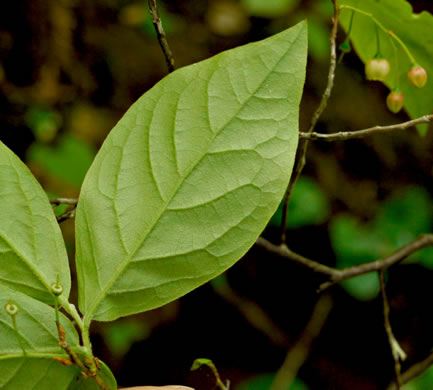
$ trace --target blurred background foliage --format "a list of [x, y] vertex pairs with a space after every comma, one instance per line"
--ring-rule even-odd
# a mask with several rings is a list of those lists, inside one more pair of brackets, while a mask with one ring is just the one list
[[[0, 3], [0, 138], [25, 161], [51, 197], [77, 197], [85, 174], [106, 135], [132, 103], [166, 74], [166, 65], [155, 36], [145, 0], [19, 0]], [[162, 308], [111, 323], [96, 323], [92, 328], [96, 354], [112, 367], [121, 385], [167, 384], [172, 383], [193, 385], [199, 390], [213, 388], [212, 375], [188, 372], [193, 359], [204, 357], [213, 359], [223, 379], [230, 378], [234, 390], [267, 390], [289, 347], [293, 346], [308, 322], [317, 299], [315, 291], [322, 279], [297, 266], [254, 247], [240, 262], [219, 279]], [[433, 228], [432, 174], [433, 136], [430, 130], [422, 138], [414, 129], [338, 143], [311, 143], [306, 168], [294, 191], [287, 224], [289, 245], [293, 250], [331, 266], [346, 267], [382, 257]], [[324, 90], [329, 59], [329, 34], [332, 5], [331, 0], [189, 0], [179, 1], [159, 0], [159, 9], [177, 67], [188, 65], [233, 47], [264, 38], [307, 18], [309, 25], [309, 59], [304, 97], [301, 106], [300, 129], [305, 130]], [[319, 389], [384, 389], [393, 375], [393, 365], [383, 326], [377, 274], [356, 278], [332, 289], [333, 308], [291, 390]], [[388, 288], [394, 332], [409, 356], [403, 368], [424, 357], [433, 348], [433, 317], [431, 308], [433, 275], [433, 251], [426, 248], [389, 272]], [[346, 55], [337, 68], [335, 88], [327, 109], [318, 124], [317, 131], [330, 132], [358, 129], [408, 120], [407, 114], [392, 115], [386, 108], [387, 88], [380, 83], [365, 81], [362, 63], [353, 52]], [[279, 242], [280, 207], [263, 234], [274, 242]], [[74, 226], [71, 220], [61, 224], [71, 259], [74, 254]], [[406, 387], [411, 390], [430, 388], [433, 380], [431, 370]], [[416, 12], [433, 11], [431, 0], [410, 1]], [[343, 42], [345, 35], [340, 30], [337, 42]]]

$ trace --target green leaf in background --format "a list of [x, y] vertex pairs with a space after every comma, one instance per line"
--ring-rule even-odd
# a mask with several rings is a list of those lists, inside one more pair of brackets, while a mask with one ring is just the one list
[[[293, 190], [290, 203], [289, 204], [287, 224], [287, 228], [297, 228], [308, 225], [312, 225], [324, 223], [328, 217], [330, 212], [330, 206], [325, 194], [313, 179], [303, 176], [301, 176], [298, 180]], [[283, 205], [282, 201], [275, 214], [271, 217], [270, 225], [275, 226], [280, 226], [282, 217]]]
[[[309, 39], [308, 43], [309, 49], [309, 53], [316, 61], [320, 61], [324, 62], [329, 60], [329, 33], [327, 23], [320, 17], [313, 14], [309, 16], [308, 20], [309, 24]], [[327, 18], [326, 21], [330, 21]]]
[[[433, 61], [433, 42], [431, 38], [433, 29], [433, 15], [425, 11], [419, 14], [414, 14], [410, 3], [405, 0], [339, 0], [339, 5], [348, 5], [356, 7], [373, 15], [385, 28], [394, 32], [407, 46], [419, 65], [425, 68], [428, 74], [427, 84], [422, 88], [415, 88], [408, 82], [407, 73], [411, 64], [406, 54], [393, 38], [379, 29], [381, 54], [391, 63], [391, 72], [385, 83], [390, 89], [396, 87], [396, 79], [400, 76], [399, 87], [405, 97], [404, 107], [412, 119], [431, 113], [433, 109]], [[375, 56], [377, 51], [376, 36], [376, 28], [371, 18], [355, 12], [351, 35], [354, 48], [361, 59], [364, 63]], [[341, 13], [340, 21], [347, 32], [351, 13], [349, 9], [343, 9]], [[421, 131], [425, 132], [427, 128], [426, 123], [418, 126]]]
[[85, 175], [91, 164], [95, 154], [93, 151], [85, 142], [70, 135], [65, 135], [60, 138], [55, 146], [48, 145], [36, 142], [30, 146], [28, 153], [28, 157], [29, 163], [34, 163], [41, 167], [50, 175], [78, 188], [80, 187], [84, 179]]
[[414, 186], [412, 187], [407, 187], [403, 190], [398, 192], [382, 204], [378, 213], [374, 221], [373, 229], [378, 232], [396, 247], [402, 246], [410, 241], [415, 239], [421, 234], [431, 232], [433, 225], [433, 202], [429, 194], [424, 188]]
[[[52, 358], [68, 358], [66, 352], [60, 348], [57, 329], [55, 323], [55, 311], [51, 307], [24, 295], [3, 287], [0, 291], [0, 332], [2, 341], [0, 345], [0, 388], [11, 390], [33, 389], [38, 390], [67, 389], [74, 377], [80, 374], [79, 370], [74, 366], [64, 366]], [[66, 341], [73, 349], [78, 347], [78, 336], [72, 323], [64, 316], [60, 314], [60, 321], [66, 333]], [[16, 322], [19, 335], [15, 332], [11, 316], [5, 312], [5, 305], [11, 301], [18, 306], [19, 310], [16, 316]], [[26, 353], [24, 357], [22, 346]]]
[[376, 272], [366, 274], [353, 278], [352, 278], [341, 283], [341, 286], [352, 296], [357, 299], [361, 301], [368, 301], [373, 299], [377, 297], [380, 291], [380, 285], [378, 276]]
[[43, 142], [43, 143], [52, 141], [55, 137], [62, 123], [62, 116], [56, 111], [50, 108], [40, 106], [36, 105], [32, 105], [28, 110], [25, 115], [26, 122], [31, 129], [37, 140]]
[[249, 13], [251, 15], [255, 16], [271, 18], [280, 16], [288, 12], [292, 9], [296, 7], [300, 0], [265, 0], [267, 1], [259, 0], [242, 0], [242, 3]]
[[68, 259], [60, 229], [46, 195], [44, 191], [28, 169], [13, 152], [0, 142], [0, 273], [0, 285], [6, 286], [48, 303], [54, 303], [49, 287], [59, 278], [64, 290], [63, 296], [68, 297], [71, 285]]
[[[423, 233], [431, 233], [433, 229], [433, 201], [426, 190], [420, 187], [410, 186], [394, 194], [381, 205], [375, 218], [369, 223], [361, 223], [356, 217], [348, 215], [339, 215], [332, 220], [330, 226], [330, 236], [337, 259], [337, 267], [342, 268], [376, 260], [389, 254], [413, 240]], [[363, 300], [374, 298], [379, 290], [378, 277], [374, 274], [368, 274], [347, 281], [342, 284], [351, 295]], [[433, 248], [426, 248], [409, 257], [410, 260], [429, 268], [433, 268]]]
[[[396, 194], [384, 203], [373, 223], [373, 229], [381, 234], [387, 242], [391, 243], [394, 250], [416, 239], [420, 234], [433, 232], [433, 201], [429, 194], [424, 188], [412, 186]], [[433, 247], [428, 247], [410, 256], [410, 261], [415, 262], [431, 269], [433, 268]]]
[[342, 268], [357, 265], [375, 260], [393, 249], [391, 245], [384, 243], [383, 239], [373, 230], [369, 224], [362, 224], [356, 217], [346, 214], [340, 214], [331, 220], [330, 229], [330, 236], [332, 244], [337, 256], [337, 267]]
[[222, 53], [210, 59], [181, 69], [167, 76], [133, 105], [108, 136], [87, 175], [81, 191], [76, 220], [77, 254], [77, 271], [79, 283], [79, 304], [88, 324], [91, 319], [106, 321], [161, 306], [183, 295], [218, 275], [235, 263], [253, 244], [278, 206], [289, 180], [297, 145], [299, 104], [305, 76], [307, 41], [307, 23], [303, 23], [265, 40]]
[[144, 339], [150, 335], [151, 327], [145, 322], [138, 320], [128, 320], [124, 321], [118, 321], [107, 324], [102, 329], [102, 334], [105, 342], [109, 349], [111, 354], [117, 359], [119, 359], [125, 354], [126, 354], [134, 342]]
[[[242, 382], [237, 386], [236, 385], [235, 390], [269, 390], [273, 382], [275, 375], [274, 373], [265, 373], [267, 374], [262, 374]], [[295, 381], [288, 386], [286, 390], [307, 390], [310, 388], [298, 378], [295, 378]]]
[[421, 375], [413, 379], [408, 383], [404, 385], [404, 390], [423, 390], [428, 389], [430, 388], [432, 383], [433, 383], [433, 367], [432, 367], [427, 370]]

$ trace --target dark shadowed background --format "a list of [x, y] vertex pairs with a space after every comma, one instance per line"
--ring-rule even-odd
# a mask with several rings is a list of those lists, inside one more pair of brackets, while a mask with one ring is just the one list
[[[18, 0], [0, 2], [0, 139], [25, 161], [50, 196], [78, 197], [81, 183], [94, 156], [109, 131], [133, 102], [167, 74], [167, 69], [144, 0]], [[204, 357], [214, 361], [223, 379], [230, 379], [234, 390], [265, 390], [283, 361], [287, 351], [295, 342], [308, 322], [318, 297], [315, 291], [322, 279], [297, 266], [254, 247], [248, 254], [223, 276], [180, 299], [159, 309], [109, 323], [96, 323], [92, 326], [95, 354], [111, 366], [121, 386], [179, 384], [194, 386], [197, 390], [214, 389], [213, 377], [204, 368], [191, 374], [189, 369], [194, 359]], [[292, 249], [325, 264], [342, 267], [371, 260], [433, 229], [432, 131], [421, 137], [415, 129], [338, 143], [312, 143], [306, 168], [295, 190], [289, 214], [288, 243]], [[307, 17], [309, 25], [309, 58], [305, 91], [301, 106], [300, 130], [305, 130], [325, 88], [329, 58], [329, 29], [333, 10], [331, 0], [190, 0], [178, 1], [160, 0], [158, 9], [178, 68], [207, 58], [224, 50], [267, 37]], [[385, 389], [393, 375], [393, 363], [383, 325], [383, 316], [376, 275], [366, 275], [331, 290], [333, 305], [327, 321], [301, 369], [293, 390], [362, 390]], [[394, 332], [408, 356], [407, 366], [427, 355], [433, 347], [433, 250], [424, 250], [410, 261], [390, 271], [388, 286]], [[346, 55], [337, 68], [335, 87], [327, 108], [316, 129], [325, 133], [401, 122], [410, 119], [403, 113], [392, 115], [386, 108], [385, 101], [388, 91], [381, 83], [365, 81], [362, 63], [353, 52]], [[71, 219], [61, 224], [71, 260], [74, 255], [74, 223]], [[278, 218], [276, 214], [263, 235], [278, 243]], [[429, 372], [425, 377], [406, 388], [414, 390], [431, 388], [433, 372]], [[432, 0], [410, 2], [416, 12], [433, 10]], [[340, 30], [338, 41], [345, 39]]]

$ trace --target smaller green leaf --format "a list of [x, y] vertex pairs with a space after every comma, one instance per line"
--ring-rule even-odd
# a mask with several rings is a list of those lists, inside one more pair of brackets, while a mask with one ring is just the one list
[[197, 358], [199, 359], [195, 359], [191, 367], [191, 371], [194, 371], [198, 369], [202, 366], [205, 365], [211, 367], [212, 369], [216, 367], [215, 366], [211, 359], [204, 358]]
[[[51, 307], [32, 298], [7, 288], [1, 288], [0, 295], [0, 389], [17, 390], [29, 389], [38, 390], [52, 390], [55, 383], [55, 390], [77, 389], [86, 390], [98, 390], [96, 383], [92, 378], [84, 379], [79, 368], [75, 365], [65, 366], [55, 359], [70, 360], [69, 356], [59, 345], [58, 331], [55, 323], [56, 319], [55, 310]], [[81, 350], [79, 343], [79, 338], [74, 326], [68, 318], [60, 313], [60, 322], [64, 329], [68, 346], [79, 355]], [[117, 389], [117, 385], [110, 369], [101, 361], [101, 369], [98, 374], [111, 390]], [[18, 312], [15, 316], [16, 328], [11, 317], [5, 310], [5, 306], [12, 303], [18, 307]]]
[[53, 303], [50, 287], [59, 277], [64, 290], [63, 297], [68, 297], [70, 289], [69, 263], [61, 232], [46, 194], [29, 170], [19, 159], [16, 155], [0, 142], [0, 285], [5, 286], [24, 293], [47, 303]]
[[[55, 323], [55, 312], [53, 308], [34, 299], [3, 287], [0, 292], [0, 388], [11, 390], [33, 389], [38, 390], [52, 390], [54, 382], [56, 390], [66, 389], [74, 376], [80, 373], [75, 366], [64, 366], [52, 358], [63, 358], [68, 359], [68, 355], [59, 345], [58, 333]], [[64, 316], [60, 314], [60, 322], [65, 330], [67, 343], [74, 349], [78, 349], [78, 336], [72, 323]], [[18, 306], [18, 312], [15, 317], [18, 334], [14, 328], [11, 316], [5, 310], [5, 305], [12, 302]]]

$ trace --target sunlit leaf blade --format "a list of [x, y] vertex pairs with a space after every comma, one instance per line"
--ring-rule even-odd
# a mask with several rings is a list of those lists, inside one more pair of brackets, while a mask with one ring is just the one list
[[0, 284], [29, 295], [35, 298], [50, 303], [54, 302], [50, 290], [50, 285], [56, 281], [58, 276], [63, 287], [65, 297], [69, 295], [70, 285], [70, 277], [68, 260], [61, 232], [44, 191], [25, 165], [0, 141]]
[[[340, 0], [338, 4], [353, 6], [373, 15], [386, 29], [394, 32], [407, 46], [418, 64], [425, 68], [428, 74], [427, 84], [422, 88], [415, 88], [408, 82], [407, 73], [411, 65], [409, 58], [396, 41], [391, 39], [389, 35], [379, 29], [380, 52], [391, 63], [391, 72], [385, 83], [389, 88], [399, 87], [405, 96], [404, 108], [413, 119], [431, 113], [433, 109], [433, 49], [432, 33], [433, 29], [433, 15], [425, 11], [419, 14], [414, 14], [410, 3], [405, 0]], [[376, 30], [375, 25], [370, 18], [355, 12], [350, 38], [357, 53], [364, 63], [375, 56], [377, 51]], [[351, 10], [342, 9], [340, 20], [346, 30], [349, 24]], [[418, 127], [424, 130], [428, 127], [424, 124]], [[399, 76], [399, 85], [396, 81]]]
[[129, 110], [106, 139], [86, 177], [81, 191], [76, 220], [77, 252], [77, 270], [79, 282], [79, 304], [87, 322], [93, 319], [104, 321], [155, 308], [183, 295], [221, 273], [236, 262], [253, 244], [278, 206], [290, 177], [298, 139], [298, 111], [305, 75], [307, 43], [306, 22], [302, 23], [271, 38], [223, 53], [203, 62], [181, 69], [169, 75], [137, 101]]
[[[79, 372], [77, 368], [71, 366], [67, 367], [54, 360], [53, 357], [62, 358], [68, 358], [67, 354], [60, 348], [57, 329], [55, 323], [55, 312], [51, 307], [34, 299], [3, 287], [0, 290], [0, 388], [11, 390], [31, 389], [36, 390], [58, 390], [67, 389], [70, 383]], [[72, 324], [68, 319], [61, 315], [61, 322], [65, 330], [68, 344], [73, 348], [78, 345], [78, 336]], [[5, 312], [5, 305], [11, 300], [18, 306], [19, 310], [16, 316], [16, 323], [19, 334], [15, 331], [11, 316]], [[26, 354], [24, 357], [23, 347]]]

